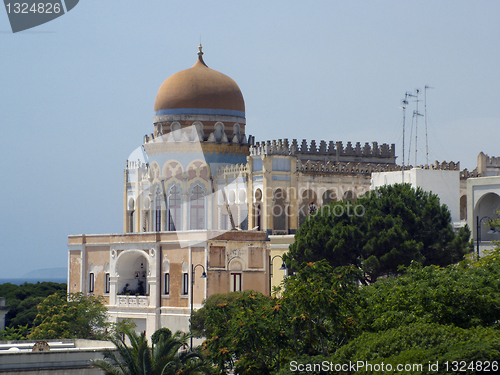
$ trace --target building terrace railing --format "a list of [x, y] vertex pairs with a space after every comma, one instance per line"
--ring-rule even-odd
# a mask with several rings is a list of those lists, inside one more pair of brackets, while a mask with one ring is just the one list
[[133, 295], [134, 296], [126, 295], [118, 295], [117, 298], [117, 306], [124, 307], [130, 307], [134, 308], [135, 307], [139, 308], [148, 307], [149, 305], [149, 296], [140, 296], [142, 295], [137, 296]]

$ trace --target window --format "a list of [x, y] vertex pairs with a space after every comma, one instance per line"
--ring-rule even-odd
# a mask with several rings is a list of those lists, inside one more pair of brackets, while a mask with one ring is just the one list
[[188, 295], [189, 293], [189, 277], [187, 272], [182, 274], [182, 295]]
[[134, 211], [132, 211], [130, 212], [129, 223], [129, 232], [133, 233], [134, 231]]
[[170, 190], [169, 203], [169, 216], [168, 231], [176, 231], [176, 227], [180, 227], [181, 219], [181, 200], [180, 189], [174, 185]]
[[108, 294], [110, 293], [110, 275], [111, 274], [107, 273], [105, 275], [105, 293]]
[[159, 189], [158, 189], [156, 194], [155, 205], [155, 231], [161, 231], [161, 198]]
[[169, 295], [170, 283], [169, 273], [165, 273], [164, 276], [164, 293], [165, 295]]
[[190, 201], [190, 229], [204, 229], [205, 225], [204, 216], [204, 199], [203, 190], [200, 185], [196, 185], [192, 190]]
[[94, 273], [89, 273], [89, 293], [93, 293], [94, 291]]
[[231, 291], [241, 291], [242, 289], [242, 274], [240, 273], [231, 273]]

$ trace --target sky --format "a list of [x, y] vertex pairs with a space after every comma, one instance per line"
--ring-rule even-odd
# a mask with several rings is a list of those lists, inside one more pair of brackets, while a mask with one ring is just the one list
[[[153, 105], [158, 88], [168, 76], [194, 65], [201, 40], [206, 65], [235, 79], [242, 91], [246, 106], [247, 132], [260, 141], [288, 138], [335, 141], [394, 143], [401, 164], [403, 112], [400, 106], [405, 94], [420, 89], [419, 113], [423, 113], [424, 86], [434, 87], [426, 91], [429, 161], [460, 161], [461, 168], [475, 169], [479, 151], [499, 157], [500, 108], [498, 104], [500, 47], [500, 1], [333, 1], [250, 1], [82, 0], [73, 10], [50, 22], [13, 35], [5, 11], [0, 8], [0, 188], [2, 193], [0, 223], [0, 278], [14, 278], [36, 269], [67, 266], [67, 236], [71, 234], [114, 233], [123, 232], [123, 173], [128, 155], [142, 144], [143, 136], [153, 132]], [[418, 120], [418, 164], [426, 163], [424, 117]], [[415, 103], [410, 101], [406, 117], [407, 130], [405, 160], [408, 155], [409, 135]], [[414, 138], [410, 163], [414, 165]]]

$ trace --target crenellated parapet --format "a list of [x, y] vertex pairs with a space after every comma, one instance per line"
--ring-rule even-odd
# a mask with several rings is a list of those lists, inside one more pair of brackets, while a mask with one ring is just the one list
[[308, 143], [304, 138], [300, 146], [295, 138], [290, 144], [288, 139], [277, 140], [255, 143], [255, 145], [250, 147], [250, 155], [254, 156], [259, 155], [305, 155], [328, 156], [349, 157], [372, 158], [395, 158], [395, 144], [390, 145], [386, 144], [378, 145], [378, 142], [372, 142], [372, 145], [366, 143], [362, 146], [359, 141], [354, 145], [348, 141], [345, 147], [341, 141], [335, 142], [331, 141], [327, 142], [323, 140], [318, 143], [314, 140]]
[[145, 163], [140, 160], [127, 160], [126, 162], [127, 182], [135, 181], [135, 180], [143, 182], [148, 180], [150, 176], [150, 171], [149, 164]]
[[434, 164], [430, 166], [426, 165], [422, 167], [423, 169], [442, 170], [450, 170], [459, 171], [460, 169], [460, 162], [456, 163], [452, 161], [448, 162], [445, 161], [441, 162], [441, 163], [437, 161], [436, 160]]
[[142, 168], [146, 169], [147, 168], [147, 164], [139, 160], [134, 161], [130, 160], [127, 160], [126, 163], [126, 169], [138, 169]]
[[489, 168], [500, 168], [500, 157], [497, 157], [491, 156], [486, 155], [486, 167]]
[[461, 180], [465, 180], [469, 178], [481, 177], [478, 172], [477, 168], [476, 168], [471, 171], [468, 171], [466, 168], [461, 171], [460, 172], [460, 178]]
[[480, 152], [478, 156], [477, 165], [478, 172], [481, 177], [494, 176], [500, 176], [500, 157], [488, 156], [490, 155]]

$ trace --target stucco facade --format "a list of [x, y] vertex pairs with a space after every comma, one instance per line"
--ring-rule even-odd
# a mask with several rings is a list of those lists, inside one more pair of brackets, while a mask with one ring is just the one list
[[244, 101], [237, 84], [228, 77], [209, 68], [202, 59], [201, 47], [195, 65], [166, 79], [158, 91], [153, 122], [153, 132], [144, 136], [142, 145], [132, 152], [125, 165], [123, 189], [123, 234], [71, 235], [68, 241], [69, 292], [80, 292], [104, 296], [112, 320], [135, 319], [138, 331], [146, 331], [148, 336], [160, 327], [188, 331], [190, 310], [200, 307], [204, 299], [213, 294], [242, 290], [255, 290], [266, 294], [283, 279], [282, 256], [293, 241], [293, 235], [311, 212], [332, 201], [344, 199], [352, 200], [370, 189], [370, 177], [373, 172], [401, 170], [396, 164], [395, 145], [359, 142], [282, 140], [255, 142], [255, 137], [247, 133]]

